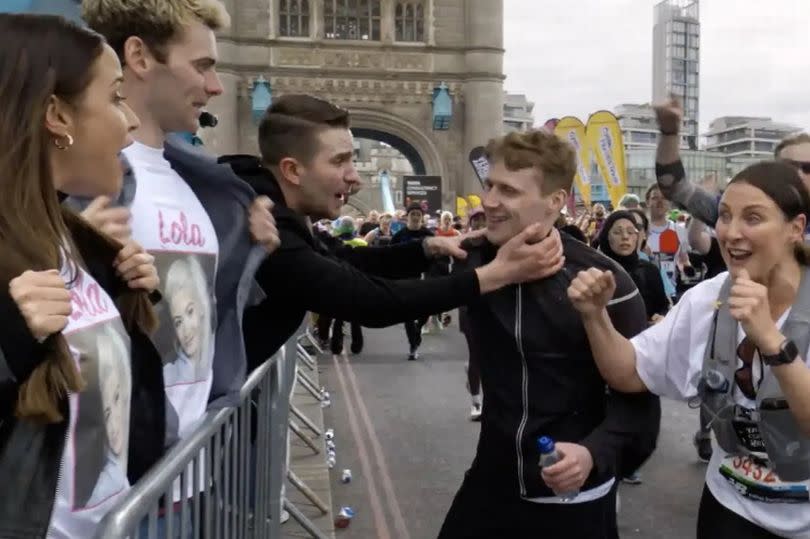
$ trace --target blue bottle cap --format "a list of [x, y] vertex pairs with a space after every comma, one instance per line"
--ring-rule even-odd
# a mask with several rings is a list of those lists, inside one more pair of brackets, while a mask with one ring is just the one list
[[541, 454], [546, 454], [551, 453], [555, 451], [555, 444], [553, 440], [549, 437], [545, 436], [537, 437], [537, 445], [538, 449]]

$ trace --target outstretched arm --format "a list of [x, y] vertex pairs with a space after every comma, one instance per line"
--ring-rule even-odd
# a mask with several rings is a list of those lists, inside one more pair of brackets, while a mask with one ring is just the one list
[[343, 320], [357, 322], [368, 327], [383, 327], [444, 311], [466, 304], [472, 298], [513, 283], [533, 281], [559, 271], [563, 261], [560, 257], [549, 259], [560, 239], [556, 233], [542, 240], [539, 226], [532, 225], [501, 247], [495, 260], [484, 266], [451, 276], [429, 279], [390, 280], [370, 275], [349, 264], [315, 251], [300, 238], [282, 228], [282, 243], [280, 249], [268, 257], [257, 274], [257, 280], [270, 299], [282, 305], [288, 304], [301, 306], [306, 310]]
[[665, 103], [655, 107], [660, 133], [656, 156], [656, 179], [663, 195], [685, 209], [694, 217], [713, 227], [718, 219], [717, 202], [717, 197], [701, 187], [689, 181], [685, 176], [685, 172], [680, 157], [680, 128], [683, 117], [683, 109], [678, 99], [671, 99]]

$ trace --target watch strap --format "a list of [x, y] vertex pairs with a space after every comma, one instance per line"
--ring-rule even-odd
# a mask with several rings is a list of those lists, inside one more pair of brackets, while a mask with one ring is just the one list
[[779, 353], [772, 355], [761, 354], [760, 356], [764, 364], [771, 366], [777, 366], [792, 363], [799, 355], [799, 351], [795, 343], [791, 339], [787, 339], [781, 344]]

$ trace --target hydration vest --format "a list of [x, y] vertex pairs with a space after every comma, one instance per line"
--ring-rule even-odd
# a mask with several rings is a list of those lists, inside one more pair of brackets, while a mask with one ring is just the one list
[[[810, 439], [802, 433], [776, 377], [763, 364], [763, 374], [756, 395], [756, 408], [748, 413], [733, 400], [737, 362], [737, 347], [738, 323], [729, 314], [728, 301], [732, 280], [730, 275], [724, 283], [719, 294], [710, 340], [706, 348], [698, 390], [701, 406], [710, 413], [712, 428], [719, 446], [730, 455], [747, 455], [753, 452], [751, 445], [756, 446], [756, 451], [767, 453], [772, 468], [782, 481], [804, 481], [810, 479]], [[810, 269], [804, 268], [797, 296], [781, 333], [795, 343], [802, 357], [806, 354], [810, 343]]]

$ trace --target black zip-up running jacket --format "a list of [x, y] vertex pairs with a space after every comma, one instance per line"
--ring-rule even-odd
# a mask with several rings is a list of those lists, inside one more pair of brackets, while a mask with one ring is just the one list
[[[578, 272], [593, 267], [614, 272], [618, 288], [607, 310], [617, 330], [628, 338], [648, 327], [644, 303], [630, 277], [610, 259], [571, 237], [561, 233], [566, 262], [563, 269], [554, 276], [536, 282], [510, 286], [474, 299], [468, 306], [467, 330], [477, 335], [484, 402], [481, 431], [476, 456], [469, 473], [484, 479], [496, 495], [525, 499], [554, 496], [541, 478], [536, 438], [549, 435], [554, 441], [575, 443], [589, 448], [595, 466], [581, 491], [599, 486], [613, 478], [636, 469], [654, 450], [660, 422], [660, 404], [658, 398], [650, 394], [622, 394], [608, 389], [595, 364], [580, 316], [568, 299], [567, 288]], [[483, 239], [467, 247], [470, 254], [466, 262], [457, 262], [456, 268], [483, 265], [494, 257], [497, 249]]]

